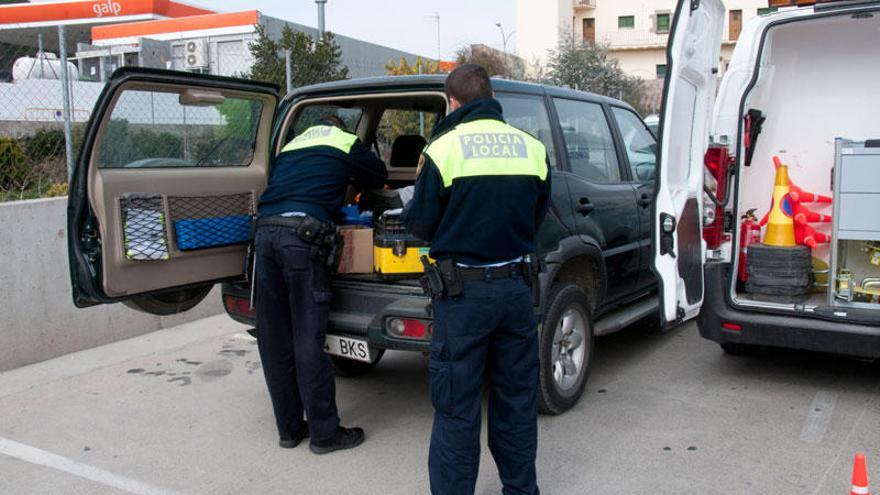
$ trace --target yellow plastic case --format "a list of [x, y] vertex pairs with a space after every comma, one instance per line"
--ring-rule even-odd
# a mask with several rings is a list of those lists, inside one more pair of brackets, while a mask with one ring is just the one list
[[384, 275], [395, 275], [418, 274], [423, 273], [424, 269], [420, 259], [422, 255], [427, 255], [429, 251], [430, 247], [419, 247], [407, 246], [402, 248], [398, 247], [389, 247], [373, 246], [374, 264], [374, 270], [378, 273]]

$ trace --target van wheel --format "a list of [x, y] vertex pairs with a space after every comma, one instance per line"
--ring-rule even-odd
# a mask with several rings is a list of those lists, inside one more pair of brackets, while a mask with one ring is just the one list
[[345, 377], [355, 377], [363, 375], [372, 371], [377, 365], [383, 356], [385, 351], [384, 349], [378, 349], [372, 362], [368, 363], [336, 356], [330, 356], [332, 361], [336, 376]]
[[593, 353], [593, 326], [589, 309], [590, 303], [583, 290], [574, 285], [567, 284], [553, 287], [550, 292], [539, 339], [540, 352], [539, 411], [544, 414], [556, 415], [565, 412], [576, 404], [581, 396], [585, 387]]
[[751, 354], [755, 352], [755, 346], [750, 345], [746, 344], [732, 343], [721, 343], [720, 346], [724, 352], [724, 353], [735, 356], [742, 356]]
[[207, 284], [188, 288], [142, 295], [134, 296], [129, 300], [123, 301], [124, 305], [133, 309], [146, 313], [163, 316], [173, 315], [187, 311], [193, 308], [205, 299], [213, 287], [213, 284]]

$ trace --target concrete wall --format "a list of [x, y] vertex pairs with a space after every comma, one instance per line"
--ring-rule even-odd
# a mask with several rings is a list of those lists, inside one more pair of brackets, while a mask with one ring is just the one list
[[0, 365], [2, 371], [83, 349], [97, 346], [223, 312], [218, 289], [192, 311], [172, 317], [158, 317], [138, 312], [119, 304], [77, 310], [72, 302], [67, 259], [66, 198], [0, 203], [0, 246], [3, 250], [0, 265]]

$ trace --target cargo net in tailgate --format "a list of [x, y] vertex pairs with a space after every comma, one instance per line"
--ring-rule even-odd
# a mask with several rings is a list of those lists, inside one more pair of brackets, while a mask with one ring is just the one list
[[127, 259], [137, 261], [165, 260], [169, 259], [169, 252], [166, 231], [166, 223], [163, 197], [159, 195], [149, 195], [127, 194], [120, 198], [120, 206], [125, 252]]
[[247, 243], [250, 238], [250, 230], [254, 208], [253, 194], [249, 193], [218, 196], [168, 197], [169, 210], [172, 221], [177, 248], [182, 251], [186, 251]]

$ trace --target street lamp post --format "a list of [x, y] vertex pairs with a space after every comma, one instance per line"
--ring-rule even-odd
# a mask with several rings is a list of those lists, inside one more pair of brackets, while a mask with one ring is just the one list
[[324, 34], [325, 30], [325, 5], [327, 2], [327, 0], [314, 0], [318, 8], [318, 40], [323, 39]]
[[500, 22], [497, 22], [496, 25], [500, 30], [502, 39], [502, 51], [507, 54], [507, 49], [506, 47], [510, 37], [515, 33], [515, 29], [506, 35], [505, 34], [503, 26]]
[[426, 17], [435, 21], [437, 26], [437, 58], [438, 64], [441, 60], [441, 49], [440, 26], [440, 16], [438, 12], [434, 14]]

